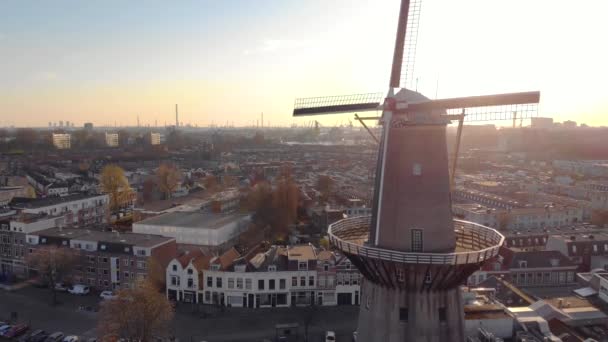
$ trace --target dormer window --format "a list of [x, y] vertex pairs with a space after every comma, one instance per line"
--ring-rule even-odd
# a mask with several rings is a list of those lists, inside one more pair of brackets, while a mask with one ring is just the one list
[[275, 272], [277, 270], [276, 265], [269, 265], [268, 267], [268, 271], [271, 272]]
[[308, 268], [308, 263], [304, 261], [300, 261], [298, 264], [298, 270], [307, 270]]
[[527, 261], [523, 260], [520, 260], [518, 264], [519, 264], [519, 268], [527, 268]]
[[219, 271], [220, 269], [220, 265], [218, 264], [214, 264], [212, 265], [211, 266], [211, 270]]
[[559, 267], [560, 261], [559, 259], [553, 258], [555, 259], [550, 259], [550, 263], [552, 267]]

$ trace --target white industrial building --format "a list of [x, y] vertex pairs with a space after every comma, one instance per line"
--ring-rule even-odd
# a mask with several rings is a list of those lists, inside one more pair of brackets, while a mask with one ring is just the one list
[[220, 246], [236, 237], [247, 228], [250, 218], [248, 214], [233, 213], [221, 214], [198, 212], [172, 212], [149, 218], [133, 224], [133, 232], [137, 233], [162, 235], [175, 238], [178, 243], [206, 246]]

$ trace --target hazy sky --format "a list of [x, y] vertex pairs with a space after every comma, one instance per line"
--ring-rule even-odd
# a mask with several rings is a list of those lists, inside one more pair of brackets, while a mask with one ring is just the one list
[[[237, 125], [252, 124], [262, 111], [271, 124], [292, 124], [291, 112], [294, 97], [387, 91], [399, 0], [231, 0], [201, 1], [66, 1], [2, 0], [0, 7], [0, 126], [46, 126], [49, 121], [69, 120], [79, 126], [88, 121], [101, 124], [135, 125], [139, 114], [142, 124], [174, 123], [174, 104], [179, 102], [181, 122], [201, 125], [233, 123]], [[446, 97], [541, 89], [541, 113], [559, 121], [570, 119], [594, 125], [608, 125], [607, 66], [608, 0], [423, 0], [416, 69], [418, 89], [430, 97]], [[325, 119], [325, 123], [347, 122], [349, 115]]]

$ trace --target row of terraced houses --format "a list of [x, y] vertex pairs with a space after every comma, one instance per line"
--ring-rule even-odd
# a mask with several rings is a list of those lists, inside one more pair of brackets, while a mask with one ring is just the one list
[[345, 256], [324, 250], [320, 250], [311, 245], [284, 246], [272, 246], [264, 250], [259, 249], [243, 255], [234, 249], [229, 250], [221, 255], [213, 256], [206, 255], [200, 250], [189, 251], [169, 263], [166, 271], [167, 297], [173, 300], [186, 302], [250, 308], [319, 305], [358, 305], [360, 300], [360, 287], [361, 275]]

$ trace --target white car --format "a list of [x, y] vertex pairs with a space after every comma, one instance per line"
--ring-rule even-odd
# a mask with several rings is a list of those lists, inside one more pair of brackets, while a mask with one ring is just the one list
[[63, 340], [63, 342], [76, 342], [80, 341], [79, 337], [74, 335], [68, 335], [70, 336], [66, 336]]
[[117, 296], [112, 291], [106, 290], [100, 293], [99, 297], [105, 300], [115, 299]]
[[335, 332], [333, 331], [327, 331], [325, 337], [325, 342], [334, 342], [336, 341]]
[[6, 332], [10, 330], [12, 326], [8, 324], [3, 324], [5, 325], [0, 325], [0, 336], [3, 336]]
[[85, 285], [79, 284], [78, 284], [71, 286], [68, 290], [68, 291], [70, 294], [81, 295], [85, 295], [89, 293], [90, 291], [90, 287]]

